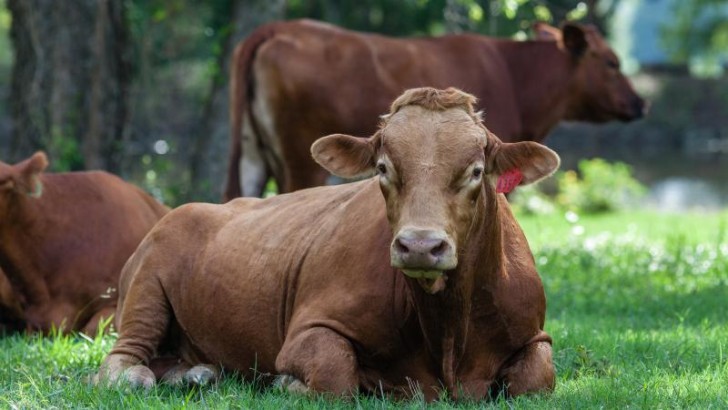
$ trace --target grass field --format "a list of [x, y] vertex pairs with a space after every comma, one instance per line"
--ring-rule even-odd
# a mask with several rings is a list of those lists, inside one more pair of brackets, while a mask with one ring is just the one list
[[[636, 212], [587, 217], [557, 215], [519, 218], [529, 238], [546, 287], [548, 303], [547, 330], [553, 337], [558, 378], [556, 391], [549, 396], [528, 397], [489, 403], [496, 408], [728, 408], [728, 217], [728, 213], [673, 215]], [[423, 408], [422, 401], [393, 402], [377, 397], [360, 397], [350, 402], [295, 396], [229, 378], [213, 386], [197, 389], [159, 387], [148, 392], [88, 387], [84, 379], [94, 371], [113, 342], [112, 336], [92, 338], [77, 336], [44, 338], [14, 336], [0, 340], [0, 408], [243, 408], [260, 409], [315, 408]], [[428, 405], [434, 408], [483, 408], [483, 403], [454, 403], [445, 401]]]

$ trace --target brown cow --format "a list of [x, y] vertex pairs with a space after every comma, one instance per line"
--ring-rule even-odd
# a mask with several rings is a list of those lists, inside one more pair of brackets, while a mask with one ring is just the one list
[[20, 331], [24, 329], [25, 325], [23, 319], [22, 308], [18, 299], [5, 273], [0, 268], [0, 334]]
[[0, 266], [9, 279], [14, 293], [9, 303], [3, 294], [0, 303], [16, 315], [26, 329], [47, 332], [53, 327], [63, 331], [81, 330], [88, 334], [95, 334], [99, 320], [114, 313], [117, 299], [116, 290], [121, 268], [148, 231], [169, 210], [140, 189], [106, 172], [41, 173], [49, 164], [44, 153], [36, 153], [30, 158], [15, 165], [10, 165], [0, 162]]
[[542, 23], [535, 26], [538, 41], [514, 41], [469, 34], [430, 38], [398, 39], [349, 31], [326, 24], [304, 20], [269, 24], [261, 27], [236, 48], [231, 74], [231, 149], [225, 195], [226, 200], [243, 195], [259, 197], [268, 177], [275, 177], [282, 192], [323, 184], [328, 175], [310, 159], [309, 147], [319, 136], [340, 131], [359, 136], [369, 135], [375, 130], [379, 114], [385, 111], [389, 103], [407, 88], [430, 86], [440, 88], [457, 87], [475, 95], [485, 111], [488, 127], [506, 142], [530, 140], [540, 142], [561, 119], [601, 122], [617, 119], [627, 121], [642, 117], [645, 105], [619, 70], [619, 59], [594, 27], [575, 24], [564, 24], [563, 31]]
[[[350, 394], [360, 390], [411, 394], [413, 386], [421, 386], [427, 399], [435, 399], [444, 387], [451, 395], [483, 398], [496, 386], [506, 386], [510, 395], [553, 389], [554, 381], [550, 339], [544, 331], [545, 294], [524, 235], [509, 210], [506, 198], [495, 191], [494, 180], [506, 171], [521, 170], [524, 185], [550, 175], [559, 165], [557, 154], [535, 142], [504, 143], [486, 130], [472, 108], [474, 97], [452, 88], [444, 91], [426, 88], [408, 91], [395, 102], [380, 131], [366, 140], [339, 134], [322, 138], [311, 148], [315, 159], [331, 172], [347, 178], [378, 170], [376, 177], [344, 185], [314, 188], [267, 199], [244, 198], [223, 205], [189, 204], [171, 212], [150, 232], [122, 271], [117, 318], [121, 336], [105, 360], [95, 380], [107, 383], [126, 380], [133, 385], [149, 387], [160, 377], [168, 381], [205, 381], [214, 376], [216, 365], [250, 376], [256, 371], [281, 375], [279, 381], [292, 390]], [[159, 361], [170, 355], [181, 360], [173, 369], [159, 369]]]

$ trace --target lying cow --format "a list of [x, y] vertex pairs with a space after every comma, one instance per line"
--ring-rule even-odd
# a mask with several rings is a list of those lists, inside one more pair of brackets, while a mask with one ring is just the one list
[[600, 122], [618, 119], [628, 121], [642, 117], [645, 104], [620, 72], [618, 58], [595, 28], [571, 23], [565, 24], [562, 31], [541, 22], [535, 26], [537, 41], [514, 41], [469, 34], [429, 38], [396, 39], [379, 35], [353, 32], [322, 23], [304, 20], [269, 24], [259, 28], [236, 48], [231, 73], [231, 148], [225, 195], [226, 200], [243, 195], [260, 196], [268, 178], [276, 178], [280, 192], [287, 192], [324, 183], [328, 174], [313, 162], [308, 149], [318, 136], [339, 132], [360, 136], [370, 135], [376, 128], [379, 114], [385, 111], [392, 100], [406, 89], [419, 86], [457, 87], [475, 95], [485, 112], [489, 129], [507, 142], [530, 140], [540, 142], [560, 120]]
[[15, 332], [23, 330], [25, 326], [23, 319], [22, 308], [9, 280], [2, 270], [0, 268], [0, 334]]
[[[529, 184], [553, 173], [560, 161], [554, 152], [536, 142], [504, 143], [486, 129], [473, 109], [474, 97], [455, 89], [411, 89], [394, 102], [379, 131], [367, 140], [339, 134], [319, 139], [312, 147], [313, 157], [329, 171], [346, 178], [377, 171], [378, 176], [350, 184], [314, 188], [267, 199], [240, 198], [225, 205], [189, 204], [171, 212], [150, 232], [124, 268], [120, 283], [120, 301], [116, 318], [121, 334], [95, 379], [107, 383], [124, 380], [138, 386], [152, 386], [158, 378], [174, 382], [208, 380], [220, 366], [251, 378], [255, 371], [280, 375], [280, 382], [294, 390], [352, 394], [359, 390], [412, 394], [411, 386], [419, 386], [429, 400], [436, 398], [444, 387], [451, 395], [482, 398], [499, 385], [513, 395], [554, 388], [551, 341], [544, 331], [545, 293], [527, 243], [503, 195], [496, 192], [495, 180], [506, 173], [513, 183]], [[171, 356], [179, 361], [173, 368], [161, 366]]]
[[[30, 158], [15, 165], [10, 165], [0, 162], [0, 267], [7, 277], [13, 291], [11, 302], [3, 310], [18, 313], [18, 303], [22, 317], [17, 318], [27, 330], [49, 331], [52, 327], [65, 331], [80, 330], [88, 334], [94, 334], [100, 319], [114, 314], [117, 298], [116, 289], [121, 268], [148, 231], [169, 210], [140, 189], [104, 172], [43, 173], [48, 163], [44, 153], [36, 153]], [[4, 296], [0, 303], [8, 304]]]

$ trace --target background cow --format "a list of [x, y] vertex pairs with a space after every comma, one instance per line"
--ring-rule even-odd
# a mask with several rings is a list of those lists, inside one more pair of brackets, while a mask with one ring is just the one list
[[22, 308], [9, 280], [1, 268], [0, 270], [0, 334], [22, 330], [25, 325], [23, 319]]
[[477, 95], [491, 129], [505, 141], [541, 141], [561, 119], [600, 122], [616, 119], [627, 121], [642, 117], [645, 105], [619, 70], [619, 60], [594, 27], [568, 23], [560, 30], [542, 23], [534, 27], [540, 41], [512, 41], [469, 34], [429, 38], [398, 39], [349, 31], [326, 24], [304, 20], [269, 24], [261, 27], [236, 48], [231, 75], [231, 150], [225, 196], [227, 200], [242, 195], [259, 196], [269, 176], [276, 178], [281, 192], [323, 184], [328, 175], [311, 160], [308, 149], [317, 137], [334, 132], [344, 132], [354, 135], [369, 135], [376, 127], [379, 113], [384, 112], [388, 104], [405, 89], [418, 86], [457, 87]]
[[[0, 162], [0, 267], [10, 281], [0, 280], [2, 312], [13, 313], [28, 330], [48, 331], [53, 327], [65, 331], [80, 330], [93, 335], [100, 319], [113, 314], [117, 299], [116, 289], [121, 268], [143, 237], [168, 209], [138, 188], [104, 172], [84, 172], [49, 174], [42, 173], [48, 163], [44, 153], [36, 153], [30, 158], [15, 165], [10, 165]], [[9, 282], [12, 293], [6, 298]]]
[[[304, 190], [267, 199], [239, 199], [224, 205], [190, 204], [172, 211], [147, 236], [122, 271], [118, 316], [120, 337], [102, 365], [96, 380], [111, 382], [127, 379], [134, 385], [150, 387], [159, 376], [171, 382], [212, 378], [216, 364], [251, 377], [255, 372], [282, 374], [281, 383], [292, 390], [350, 394], [359, 390], [412, 394], [414, 385], [422, 388], [427, 399], [435, 399], [444, 387], [451, 395], [483, 398], [500, 385], [511, 395], [553, 389], [554, 377], [549, 336], [543, 330], [546, 299], [526, 239], [510, 212], [504, 195], [496, 193], [495, 180], [502, 174], [519, 170], [526, 185], [553, 173], [560, 160], [554, 152], [533, 141], [507, 145], [486, 130], [472, 108], [474, 97], [454, 89], [442, 91], [429, 88], [411, 90], [395, 101], [380, 130], [369, 140], [338, 134], [321, 139], [312, 148], [313, 156], [328, 170], [346, 178], [377, 171], [379, 176], [355, 183]], [[165, 372], [156, 365], [169, 354], [181, 363]]]

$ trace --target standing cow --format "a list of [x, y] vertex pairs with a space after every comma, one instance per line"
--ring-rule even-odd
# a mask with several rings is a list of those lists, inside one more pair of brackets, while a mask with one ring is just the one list
[[[418, 385], [428, 399], [437, 398], [444, 388], [451, 395], [484, 398], [495, 388], [505, 387], [510, 395], [551, 390], [554, 385], [551, 339], [543, 330], [546, 297], [526, 240], [503, 195], [496, 192], [495, 182], [501, 174], [520, 175], [524, 185], [553, 174], [560, 162], [556, 153], [535, 142], [503, 143], [485, 128], [473, 109], [474, 97], [455, 89], [422, 88], [407, 91], [393, 104], [379, 131], [368, 140], [339, 134], [320, 139], [311, 149], [315, 159], [326, 169], [345, 178], [377, 171], [378, 176], [354, 183], [309, 189], [267, 199], [243, 198], [222, 205], [190, 204], [171, 212], [149, 233], [122, 271], [117, 322], [121, 336], [101, 366], [96, 380], [107, 383], [125, 380], [134, 385], [149, 387], [159, 378], [172, 382], [206, 380], [221, 366], [250, 378], [257, 372], [278, 374], [280, 382], [292, 390], [352, 394], [359, 390], [411, 395]], [[171, 357], [180, 361], [173, 368], [160, 368]]]
[[36, 153], [30, 158], [15, 165], [0, 163], [0, 274], [4, 273], [7, 278], [0, 278], [0, 313], [13, 317], [0, 318], [0, 323], [11, 329], [20, 326], [26, 329], [47, 332], [53, 327], [63, 331], [80, 330], [88, 334], [94, 334], [100, 319], [114, 314], [117, 298], [116, 289], [121, 268], [148, 231], [169, 210], [140, 189], [104, 172], [43, 173], [48, 163], [44, 153]]
[[538, 41], [513, 41], [470, 34], [428, 38], [398, 39], [349, 31], [326, 24], [304, 20], [269, 24], [259, 28], [235, 49], [231, 75], [231, 148], [225, 195], [226, 200], [243, 195], [259, 197], [268, 178], [274, 176], [282, 193], [323, 184], [328, 175], [310, 159], [309, 147], [320, 136], [339, 131], [358, 136], [370, 135], [376, 128], [379, 114], [385, 111], [392, 100], [408, 88], [427, 86], [440, 88], [457, 87], [475, 95], [484, 111], [489, 128], [506, 142], [541, 141], [560, 120], [602, 122], [616, 119], [628, 121], [642, 117], [645, 104], [620, 72], [618, 58], [594, 27], [568, 23], [560, 30], [542, 23], [535, 25]]

